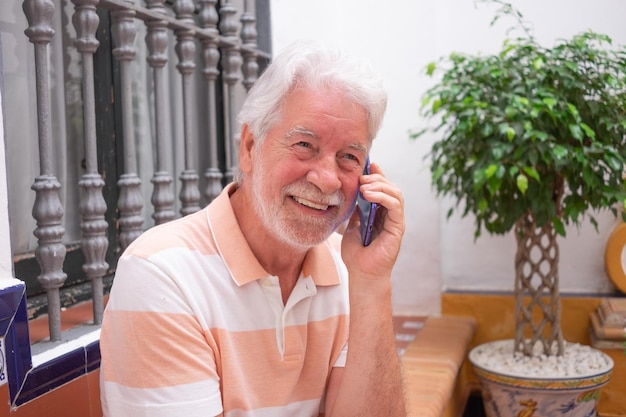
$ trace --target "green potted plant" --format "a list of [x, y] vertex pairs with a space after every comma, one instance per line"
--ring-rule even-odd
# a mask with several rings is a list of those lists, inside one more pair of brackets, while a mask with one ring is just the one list
[[[522, 35], [505, 39], [501, 51], [492, 55], [472, 55], [456, 53], [428, 65], [426, 73], [437, 80], [424, 96], [420, 114], [435, 124], [411, 135], [416, 138], [430, 132], [437, 136], [430, 152], [433, 185], [438, 195], [455, 197], [457, 205], [448, 212], [449, 217], [456, 209], [464, 216], [471, 214], [476, 218], [475, 238], [484, 231], [498, 235], [513, 231], [517, 240], [515, 259], [515, 339], [498, 344], [498, 348], [509, 351], [522, 368], [533, 370], [531, 375], [522, 375], [521, 382], [511, 382], [514, 375], [502, 370], [494, 371], [477, 362], [482, 351], [493, 360], [495, 355], [479, 345], [469, 356], [481, 379], [498, 383], [506, 389], [505, 401], [498, 403], [495, 398], [504, 394], [488, 391], [487, 415], [517, 415], [523, 411], [547, 415], [568, 411], [573, 415], [585, 415], [595, 404], [599, 387], [608, 381], [613, 362], [599, 351], [599, 361], [607, 364], [588, 373], [595, 382], [577, 376], [548, 375], [559, 380], [547, 383], [527, 362], [538, 356], [564, 358], [574, 346], [563, 340], [560, 324], [559, 263], [558, 237], [566, 237], [566, 224], [579, 225], [585, 218], [597, 226], [593, 213], [607, 208], [617, 216], [625, 204], [624, 169], [626, 158], [626, 49], [612, 46], [608, 36], [589, 31], [558, 42], [553, 47], [545, 47], [534, 38], [521, 13], [503, 0], [482, 0], [499, 6], [492, 24], [504, 16], [513, 17]], [[575, 398], [543, 405], [534, 391], [515, 397], [520, 385], [535, 389], [541, 385], [550, 385], [553, 393], [569, 387], [577, 387]]]

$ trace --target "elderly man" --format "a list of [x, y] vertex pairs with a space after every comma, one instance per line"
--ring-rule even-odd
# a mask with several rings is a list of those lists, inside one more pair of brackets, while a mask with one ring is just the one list
[[[104, 414], [111, 417], [220, 416], [230, 417], [359, 416], [393, 417], [406, 415], [403, 386], [395, 344], [391, 312], [391, 272], [398, 254], [404, 229], [403, 198], [398, 188], [388, 181], [375, 163], [370, 176], [362, 174], [372, 141], [380, 126], [386, 105], [386, 96], [379, 79], [352, 59], [306, 44], [296, 44], [277, 57], [252, 88], [240, 113], [239, 171], [235, 182], [204, 210], [149, 230], [137, 239], [121, 256], [102, 327], [101, 344], [102, 360], [101, 383]], [[371, 245], [362, 246], [355, 204], [358, 191], [380, 207]]]

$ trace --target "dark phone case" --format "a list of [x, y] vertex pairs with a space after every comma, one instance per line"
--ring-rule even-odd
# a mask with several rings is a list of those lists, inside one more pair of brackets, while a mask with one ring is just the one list
[[[371, 242], [372, 233], [374, 224], [377, 207], [377, 203], [372, 203], [365, 199], [361, 192], [359, 191], [357, 199], [357, 207], [359, 212], [360, 222], [360, 229], [362, 242], [364, 246], [368, 246]], [[370, 162], [368, 157], [363, 172], [364, 175], [370, 175]]]

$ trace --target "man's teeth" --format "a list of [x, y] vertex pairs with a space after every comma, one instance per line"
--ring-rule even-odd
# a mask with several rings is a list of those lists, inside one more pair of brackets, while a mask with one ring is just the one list
[[317, 203], [298, 197], [294, 196], [294, 200], [303, 205], [309, 207], [319, 210], [327, 210], [329, 206], [328, 205], [324, 205]]

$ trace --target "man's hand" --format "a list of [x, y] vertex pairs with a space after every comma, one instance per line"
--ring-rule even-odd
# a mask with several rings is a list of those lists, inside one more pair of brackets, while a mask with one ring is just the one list
[[404, 209], [404, 201], [400, 189], [386, 178], [377, 164], [371, 163], [371, 174], [361, 176], [361, 191], [368, 201], [379, 204], [374, 227], [372, 241], [369, 246], [365, 247], [361, 244], [359, 229], [359, 216], [355, 210], [345, 231], [342, 246], [342, 257], [350, 273], [366, 280], [376, 280], [385, 277], [389, 277], [398, 255], [405, 228]]

